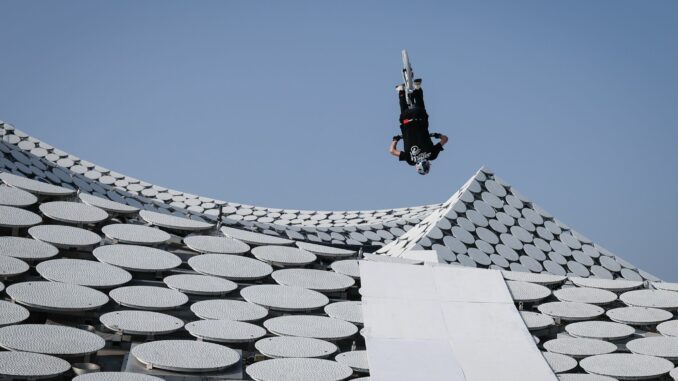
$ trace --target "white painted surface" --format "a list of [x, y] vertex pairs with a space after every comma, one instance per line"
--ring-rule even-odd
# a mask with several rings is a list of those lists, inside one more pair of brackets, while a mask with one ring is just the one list
[[367, 349], [372, 381], [490, 381], [495, 380], [558, 381], [539, 351], [514, 305], [501, 273], [493, 270], [434, 265], [419, 266], [362, 261], [360, 267], [362, 286], [361, 291]]
[[419, 260], [426, 262], [437, 263], [444, 263], [444, 261], [440, 260], [436, 251], [434, 250], [409, 250], [404, 252], [400, 257], [405, 258]]

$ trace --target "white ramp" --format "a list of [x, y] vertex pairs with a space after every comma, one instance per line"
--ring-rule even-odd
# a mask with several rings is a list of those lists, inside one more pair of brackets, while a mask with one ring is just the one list
[[501, 273], [493, 270], [433, 265], [417, 266], [378, 262], [360, 261], [361, 287], [367, 351], [372, 381], [484, 381], [507, 380], [536, 381], [557, 381], [556, 377], [540, 353], [513, 302]]

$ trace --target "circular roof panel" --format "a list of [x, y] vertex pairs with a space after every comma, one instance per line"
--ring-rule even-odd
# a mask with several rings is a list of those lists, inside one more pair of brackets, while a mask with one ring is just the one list
[[128, 282], [132, 279], [131, 274], [124, 270], [101, 262], [77, 259], [55, 259], [39, 263], [36, 267], [37, 272], [44, 278], [48, 280], [53, 281], [74, 284], [96, 288], [107, 288], [119, 286]]
[[16, 283], [8, 286], [5, 292], [16, 302], [32, 308], [51, 311], [84, 311], [97, 309], [108, 302], [108, 296], [101, 292], [87, 287], [71, 284], [55, 282], [39, 281], [31, 282]]
[[80, 356], [94, 353], [101, 349], [105, 346], [105, 340], [93, 333], [84, 330], [66, 326], [38, 324], [21, 324], [0, 328], [0, 346], [13, 351], [19, 351], [61, 356]]
[[284, 336], [275, 336], [261, 339], [255, 343], [255, 348], [264, 355], [270, 358], [325, 358], [337, 352], [338, 348], [334, 343], [318, 339], [302, 337]]
[[55, 201], [43, 203], [38, 207], [45, 216], [57, 221], [72, 224], [95, 224], [105, 220], [108, 218], [108, 213], [97, 207], [77, 202]]
[[123, 310], [121, 311], [114, 311], [101, 315], [99, 319], [104, 326], [113, 331], [134, 335], [155, 335], [171, 333], [181, 329], [184, 325], [182, 320], [170, 315], [156, 312], [144, 311]]
[[197, 256], [191, 257], [188, 261], [189, 266], [199, 273], [209, 275], [220, 277], [235, 281], [242, 280], [252, 280], [264, 278], [271, 274], [273, 270], [270, 265], [261, 261], [252, 258], [240, 256], [224, 254], [205, 254]]
[[237, 300], [223, 299], [211, 299], [197, 302], [191, 305], [190, 310], [198, 317], [202, 319], [241, 321], [247, 322], [260, 320], [268, 315], [268, 310], [265, 308], [256, 304]]
[[184, 239], [184, 243], [191, 249], [197, 252], [202, 253], [229, 254], [235, 254], [235, 255], [247, 253], [250, 249], [250, 246], [238, 240], [228, 237], [206, 236], [190, 236], [185, 238]]
[[350, 367], [330, 360], [310, 358], [280, 358], [257, 362], [247, 367], [246, 372], [253, 380], [260, 381], [273, 381], [280, 380], [280, 374], [286, 375], [286, 379], [298, 381], [337, 381], [344, 380], [351, 376], [353, 372]]
[[274, 285], [256, 285], [247, 287], [241, 290], [241, 296], [249, 302], [257, 304], [270, 309], [282, 311], [309, 311], [323, 307], [329, 303], [329, 299], [324, 295], [315, 291], [297, 287]]
[[180, 258], [169, 252], [151, 247], [122, 244], [114, 244], [97, 247], [93, 252], [94, 257], [101, 262], [116, 266], [130, 271], [143, 272], [157, 272], [166, 271], [178, 267], [182, 262]]
[[235, 351], [229, 348], [216, 344], [204, 342], [188, 340], [163, 340], [159, 341], [148, 342], [138, 345], [131, 349], [130, 354], [140, 362], [147, 365], [157, 368], [180, 372], [208, 372], [221, 370], [236, 364], [240, 359], [240, 355]]

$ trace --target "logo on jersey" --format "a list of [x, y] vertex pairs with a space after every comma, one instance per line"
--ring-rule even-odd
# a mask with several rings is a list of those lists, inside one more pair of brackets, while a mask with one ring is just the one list
[[410, 153], [411, 161], [416, 163], [427, 159], [431, 156], [431, 152], [421, 152], [421, 149], [417, 146], [412, 146], [410, 150]]

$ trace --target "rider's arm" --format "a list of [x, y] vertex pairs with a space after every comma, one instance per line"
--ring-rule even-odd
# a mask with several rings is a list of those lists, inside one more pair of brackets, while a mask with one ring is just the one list
[[389, 150], [390, 154], [391, 154], [396, 157], [399, 157], [401, 152], [396, 147], [396, 146], [398, 142], [397, 140], [393, 140], [390, 145]]

